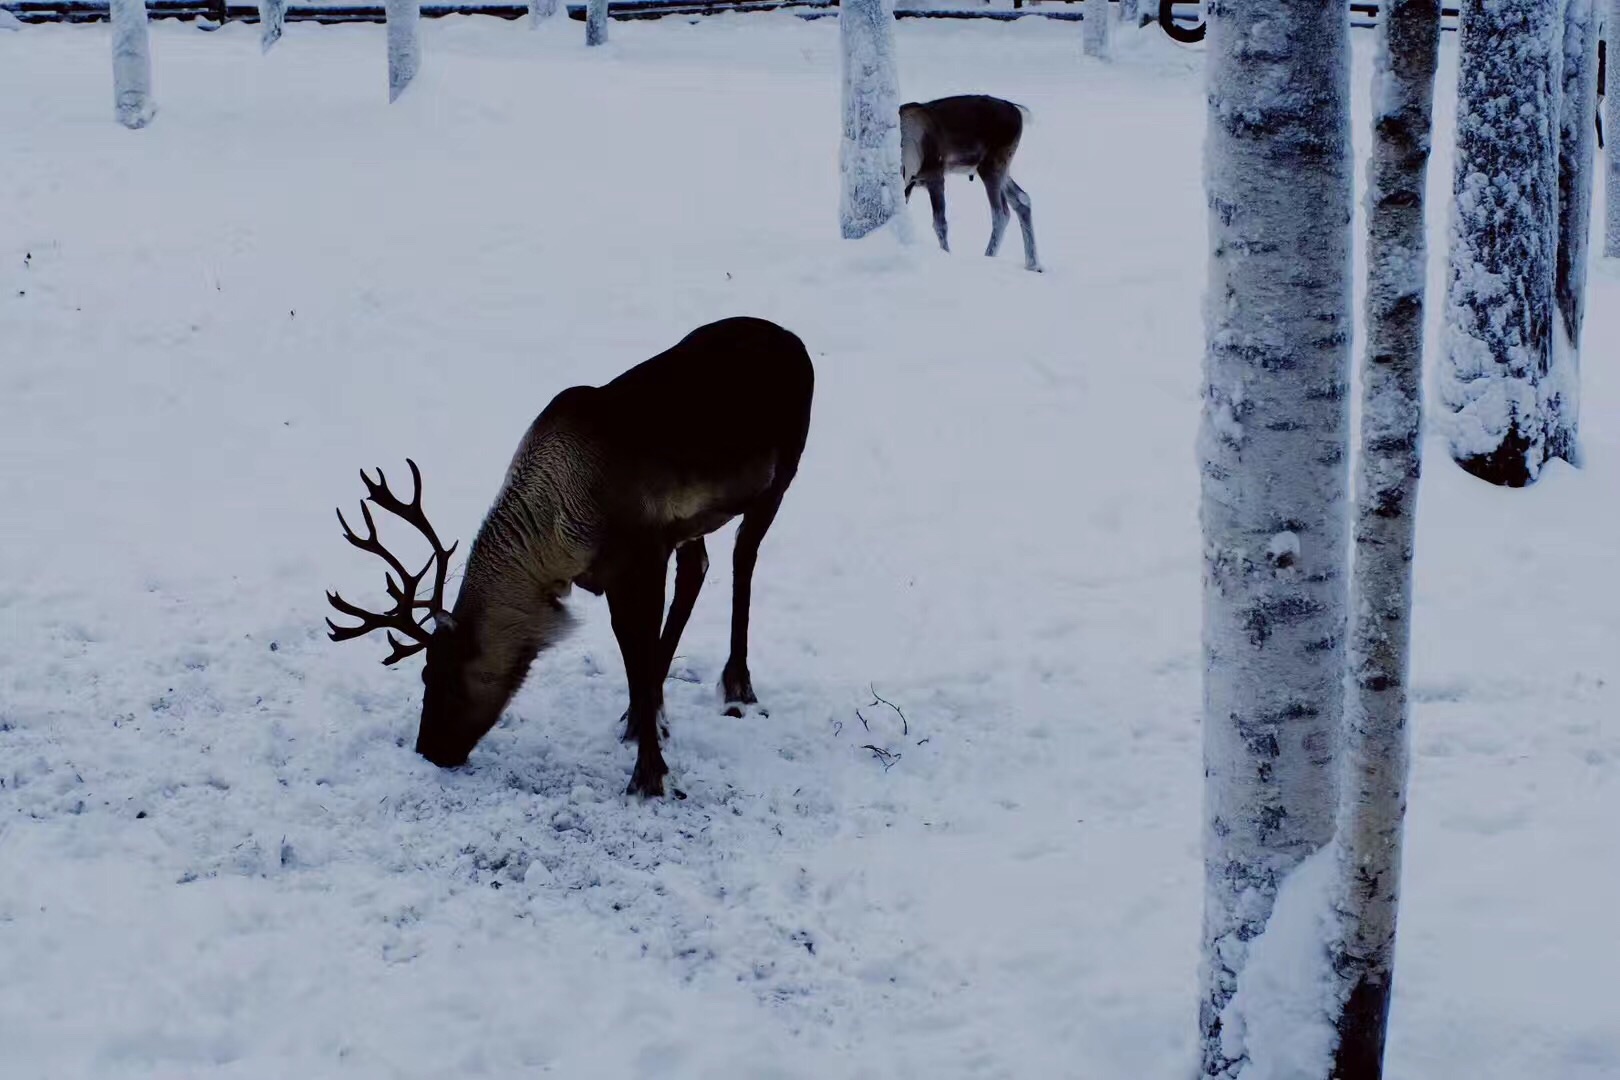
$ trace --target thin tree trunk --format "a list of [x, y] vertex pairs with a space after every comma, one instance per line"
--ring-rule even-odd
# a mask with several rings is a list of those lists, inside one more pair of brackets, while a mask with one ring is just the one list
[[259, 0], [258, 4], [261, 24], [261, 50], [266, 53], [283, 37], [287, 0]]
[[1620, 78], [1615, 72], [1616, 65], [1620, 65], [1620, 0], [1610, 0], [1606, 23], [1605, 101], [1606, 111], [1605, 149], [1606, 153], [1606, 217], [1604, 255], [1610, 258], [1620, 258], [1620, 89], [1616, 88]]
[[597, 46], [605, 44], [608, 39], [608, 0], [587, 0], [586, 41], [587, 46]]
[[136, 129], [146, 126], [154, 117], [156, 110], [151, 93], [151, 68], [147, 11], [143, 0], [109, 0], [116, 119], [127, 128]]
[[388, 61], [389, 98], [390, 103], [396, 100], [416, 75], [420, 66], [420, 17], [419, 0], [385, 0]]
[[1111, 50], [1111, 14], [1109, 0], [1085, 0], [1082, 22], [1082, 37], [1083, 51], [1085, 55], [1101, 59], [1109, 58]]
[[531, 26], [536, 26], [554, 17], [558, 9], [558, 0], [529, 0], [529, 10]]
[[897, 64], [892, 9], [885, 0], [845, 0], [840, 4], [839, 17], [843, 78], [842, 91], [841, 196], [840, 211], [841, 233], [846, 238], [859, 238], [890, 221], [903, 207]]
[[1553, 336], [1558, 178], [1557, 159], [1562, 23], [1558, 8], [1547, 0], [1463, 0], [1461, 20], [1458, 125], [1444, 352], [1438, 386], [1451, 455], [1466, 471], [1497, 485], [1523, 486], [1534, 481], [1559, 444], [1548, 436], [1560, 430], [1565, 403], [1555, 368]]
[[1119, 0], [1119, 21], [1122, 26], [1132, 30], [1140, 28], [1144, 23], [1141, 0]]
[[1349, 77], [1348, 10], [1341, 0], [1216, 0], [1208, 5], [1206, 184], [1211, 250], [1207, 295], [1204, 403], [1200, 437], [1204, 555], [1204, 944], [1201, 981], [1202, 1076], [1242, 1076], [1255, 1048], [1245, 1038], [1252, 1020], [1235, 1001], [1255, 939], [1266, 930], [1281, 881], [1334, 834], [1346, 620], [1348, 389], [1351, 323]]
[[1338, 1043], [1332, 1075], [1337, 1080], [1381, 1080], [1393, 971], [1408, 761], [1407, 688], [1416, 500], [1421, 458], [1421, 395], [1426, 268], [1425, 187], [1431, 140], [1433, 91], [1440, 33], [1440, 0], [1390, 0], [1380, 14], [1373, 86], [1374, 136], [1367, 177], [1367, 331], [1354, 542], [1350, 660], [1352, 690], [1348, 701], [1334, 899], [1336, 918], [1330, 952], [1339, 987]]
[[1558, 212], [1554, 297], [1558, 314], [1554, 337], [1553, 376], [1560, 389], [1561, 405], [1549, 430], [1549, 455], [1577, 463], [1580, 353], [1585, 300], [1594, 178], [1598, 19], [1594, 0], [1565, 0], [1561, 76]]

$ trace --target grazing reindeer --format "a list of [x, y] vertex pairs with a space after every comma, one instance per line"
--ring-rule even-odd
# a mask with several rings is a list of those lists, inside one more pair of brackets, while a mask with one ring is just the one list
[[[573, 584], [607, 598], [630, 689], [625, 737], [639, 743], [629, 793], [662, 796], [667, 767], [658, 744], [663, 682], [707, 571], [704, 536], [741, 514], [735, 545], [731, 650], [720, 680], [729, 716], [743, 716], [743, 706], [756, 703], [746, 656], [751, 584], [758, 548], [797, 469], [808, 431], [813, 390], [813, 365], [800, 338], [773, 323], [737, 317], [698, 328], [672, 348], [599, 387], [574, 387], [558, 394], [530, 427], [509, 466], [505, 483], [473, 542], [454, 610], [444, 610], [444, 587], [452, 548], [444, 549], [422, 511], [420, 472], [410, 463], [415, 492], [406, 503], [362, 472], [368, 501], [415, 526], [433, 547], [430, 562], [414, 575], [380, 543], [369, 508], [361, 502], [367, 536], [358, 536], [338, 512], [348, 542], [387, 561], [390, 612], [370, 613], [329, 592], [329, 602], [359, 625], [328, 624], [339, 642], [383, 628], [393, 649], [385, 665], [425, 649], [423, 704], [416, 751], [442, 767], [461, 765], [519, 687], [539, 650], [557, 641], [569, 623], [560, 601]], [[660, 632], [670, 554], [676, 555], [674, 596]], [[416, 589], [432, 569], [433, 593], [419, 600]]]
[[921, 182], [929, 193], [935, 231], [943, 250], [948, 250], [944, 197], [944, 177], [951, 172], [979, 173], [991, 206], [992, 231], [985, 255], [997, 255], [1007, 223], [1009, 201], [1018, 217], [1024, 242], [1026, 269], [1039, 272], [1028, 194], [1009, 176], [1010, 164], [1020, 140], [1028, 109], [991, 96], [968, 95], [942, 98], [926, 103], [907, 103], [900, 107], [904, 192], [907, 201], [914, 186]]

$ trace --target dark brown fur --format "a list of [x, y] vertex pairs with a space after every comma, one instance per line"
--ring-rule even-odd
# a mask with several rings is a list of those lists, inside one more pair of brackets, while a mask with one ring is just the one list
[[[797, 469], [809, 427], [814, 367], [801, 341], [787, 330], [758, 318], [731, 318], [699, 328], [671, 348], [600, 387], [575, 387], [561, 392], [533, 422], [512, 460], [504, 485], [473, 542], [456, 605], [426, 638], [425, 693], [416, 750], [441, 766], [460, 765], [498, 719], [540, 649], [555, 641], [568, 625], [560, 600], [574, 584], [606, 596], [630, 687], [626, 737], [638, 741], [638, 755], [629, 791], [660, 796], [667, 768], [658, 743], [663, 682], [708, 568], [704, 536], [741, 516], [735, 543], [731, 648], [720, 682], [729, 714], [756, 702], [746, 657], [752, 575], [759, 546]], [[670, 555], [677, 557], [674, 595], [666, 617], [663, 608]]]

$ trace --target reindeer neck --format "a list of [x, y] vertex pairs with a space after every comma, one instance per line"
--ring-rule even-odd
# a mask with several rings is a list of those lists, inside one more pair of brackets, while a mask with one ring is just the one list
[[504, 610], [504, 622], [526, 614], [550, 623], [552, 610], [590, 559], [571, 538], [563, 502], [545, 477], [525, 476], [516, 470], [479, 529], [469, 554], [454, 614], [472, 616]]

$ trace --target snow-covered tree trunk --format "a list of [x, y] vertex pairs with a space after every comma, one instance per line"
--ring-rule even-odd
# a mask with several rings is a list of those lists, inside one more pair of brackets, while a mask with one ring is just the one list
[[144, 0], [109, 0], [115, 103], [115, 115], [120, 123], [132, 130], [147, 126], [156, 113], [151, 93], [151, 70], [147, 13]]
[[1620, 64], [1620, 0], [1609, 0], [1605, 30], [1606, 50], [1605, 95], [1606, 117], [1605, 147], [1606, 151], [1606, 214], [1604, 256], [1611, 258], [1620, 258], [1620, 88], [1620, 76], [1616, 76], [1615, 67]]
[[586, 41], [587, 46], [596, 46], [605, 44], [608, 39], [608, 0], [587, 0]]
[[1111, 13], [1109, 0], [1085, 0], [1082, 21], [1082, 34], [1083, 52], [1088, 56], [1105, 59], [1111, 55]]
[[283, 36], [286, 10], [286, 0], [259, 0], [258, 4], [261, 26], [261, 50], [267, 53]]
[[1593, 174], [1596, 136], [1598, 15], [1594, 0], [1564, 0], [1561, 76], [1558, 207], [1554, 294], [1557, 311], [1553, 342], [1553, 381], [1560, 386], [1561, 405], [1548, 432], [1548, 455], [1575, 463], [1578, 459], [1577, 439], [1581, 334], [1583, 324], [1594, 178]]
[[1381, 8], [1372, 90], [1374, 134], [1367, 174], [1367, 238], [1366, 348], [1362, 376], [1361, 438], [1354, 531], [1350, 647], [1351, 691], [1347, 706], [1333, 898], [1332, 967], [1338, 978], [1337, 1050], [1331, 1075], [1338, 1080], [1380, 1080], [1392, 983], [1408, 759], [1407, 689], [1416, 499], [1421, 457], [1421, 395], [1426, 268], [1425, 181], [1431, 142], [1433, 92], [1440, 34], [1440, 0], [1386, 0]]
[[1457, 142], [1444, 346], [1438, 387], [1451, 456], [1467, 471], [1496, 485], [1523, 486], [1534, 481], [1558, 442], [1548, 436], [1560, 431], [1565, 400], [1553, 347], [1558, 188], [1558, 148], [1562, 9], [1548, 0], [1463, 0], [1460, 31]]
[[558, 9], [558, 0], [529, 0], [529, 11], [531, 26], [536, 26], [554, 17]]
[[1269, 1046], [1255, 1032], [1280, 1020], [1263, 1014], [1262, 995], [1235, 1000], [1284, 878], [1331, 839], [1335, 825], [1338, 750], [1345, 670], [1349, 347], [1352, 323], [1348, 9], [1342, 0], [1214, 0], [1208, 9], [1206, 180], [1211, 256], [1207, 289], [1203, 416], [1200, 434], [1204, 560], [1204, 945], [1201, 977], [1202, 1076], [1239, 1078]]
[[1119, 20], [1122, 26], [1132, 30], [1140, 28], [1144, 23], [1144, 17], [1140, 0], [1119, 0]]
[[385, 11], [388, 59], [389, 99], [391, 103], [397, 99], [418, 72], [420, 65], [420, 17], [419, 0], [385, 0]]
[[887, 223], [903, 206], [897, 63], [892, 10], [887, 0], [843, 0], [838, 10], [843, 70], [840, 222], [844, 238], [858, 238]]

